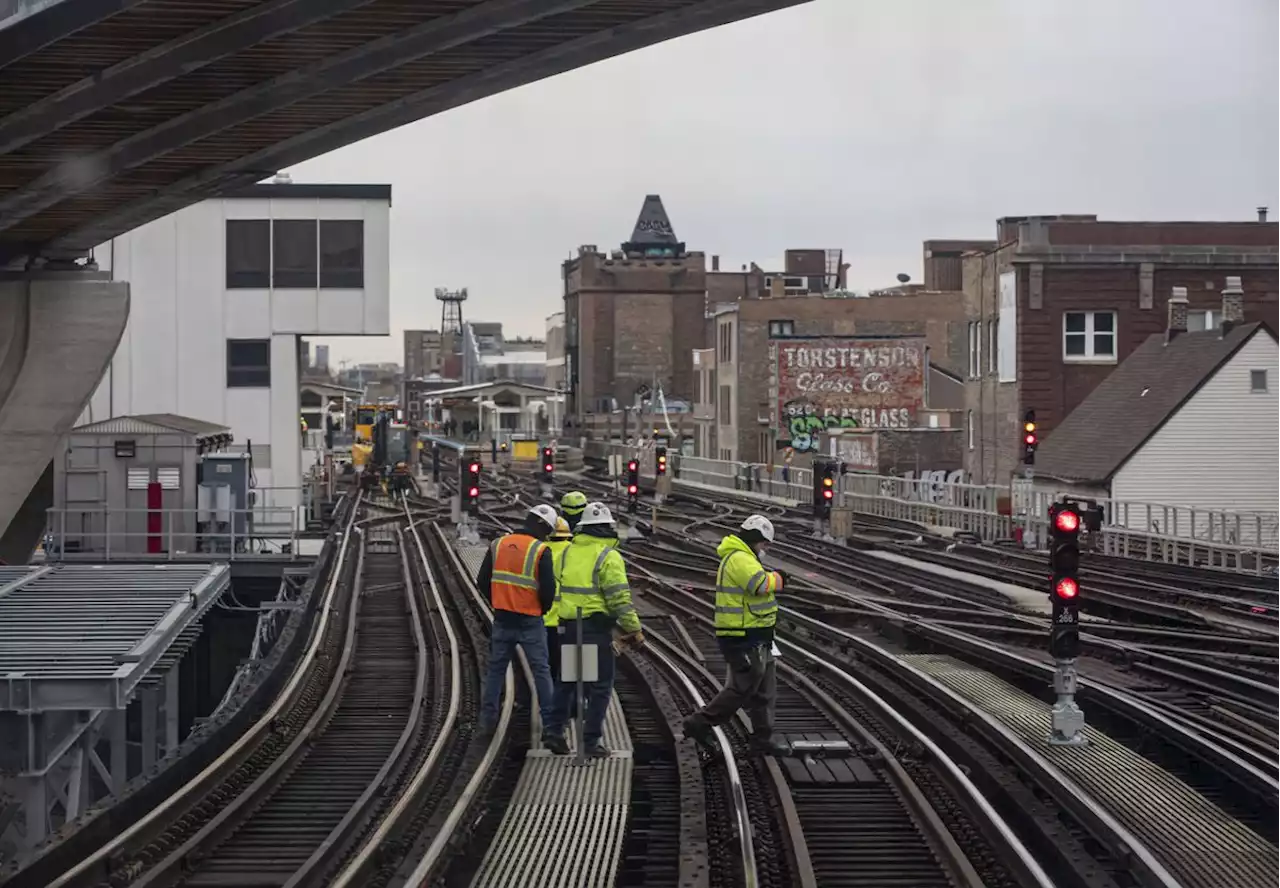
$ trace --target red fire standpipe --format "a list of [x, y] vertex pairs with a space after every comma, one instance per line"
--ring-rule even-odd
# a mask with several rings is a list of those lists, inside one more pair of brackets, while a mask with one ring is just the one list
[[162, 488], [158, 482], [149, 482], [147, 490], [147, 530], [148, 534], [147, 551], [151, 554], [158, 554], [162, 552]]

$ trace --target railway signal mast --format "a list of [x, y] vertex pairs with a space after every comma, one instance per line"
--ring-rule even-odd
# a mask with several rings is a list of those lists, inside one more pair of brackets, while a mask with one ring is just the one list
[[1078, 679], [1076, 664], [1080, 651], [1079, 624], [1079, 565], [1080, 561], [1079, 534], [1084, 521], [1081, 511], [1074, 503], [1054, 503], [1049, 510], [1050, 539], [1049, 544], [1050, 568], [1051, 629], [1049, 651], [1055, 662], [1054, 688], [1058, 698], [1051, 711], [1051, 729], [1048, 743], [1052, 745], [1084, 745], [1088, 743], [1083, 731], [1085, 724], [1084, 714], [1075, 701]]
[[815, 460], [813, 464], [813, 514], [815, 521], [815, 533], [824, 534], [829, 524], [835, 493], [836, 464], [832, 462]]
[[654, 448], [655, 460], [654, 466], [655, 474], [655, 489], [654, 500], [656, 504], [661, 504], [663, 500], [663, 492], [666, 487], [665, 478], [668, 466], [667, 448], [666, 444], [656, 444]]
[[550, 499], [553, 495], [554, 471], [555, 467], [554, 462], [554, 449], [551, 447], [542, 447], [542, 465], [541, 480], [542, 494], [544, 499]]
[[639, 488], [639, 464], [637, 460], [631, 459], [627, 465], [627, 507], [630, 514], [636, 514]]

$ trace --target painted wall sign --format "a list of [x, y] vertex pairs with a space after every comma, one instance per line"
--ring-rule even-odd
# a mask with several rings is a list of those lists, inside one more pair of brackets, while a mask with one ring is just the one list
[[778, 345], [775, 360], [779, 437], [804, 453], [819, 449], [818, 436], [829, 429], [908, 429], [914, 427], [916, 414], [923, 405], [926, 355], [924, 338], [878, 340], [843, 337], [832, 337]]
[[844, 463], [849, 470], [875, 472], [879, 470], [878, 436], [875, 432], [863, 432], [859, 431], [845, 434], [829, 435], [830, 443], [830, 455]]

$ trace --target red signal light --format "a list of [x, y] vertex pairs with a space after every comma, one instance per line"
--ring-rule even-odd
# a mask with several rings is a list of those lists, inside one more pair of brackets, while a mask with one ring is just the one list
[[478, 497], [479, 492], [478, 488], [473, 486], [469, 490], [469, 496], [473, 498]]
[[1055, 589], [1055, 593], [1058, 598], [1065, 600], [1073, 600], [1078, 596], [1079, 590], [1077, 581], [1073, 578], [1069, 577], [1063, 577], [1056, 582]]
[[1074, 511], [1061, 511], [1056, 514], [1055, 523], [1057, 529], [1063, 532], [1072, 533], [1078, 530], [1080, 522], [1079, 516]]
[[1033, 434], [1027, 434], [1024, 439], [1024, 442], [1028, 445], [1035, 445], [1037, 442], [1037, 437]]
[[635, 461], [630, 461], [628, 464], [628, 471], [636, 471], [638, 468], [638, 463]]
[[473, 473], [478, 473], [480, 470], [480, 464], [474, 462], [469, 465], [469, 471]]
[[629, 485], [628, 492], [631, 496], [637, 494], [638, 490], [637, 485]]
[[825, 489], [823, 493], [824, 498], [829, 500], [833, 499], [834, 492], [830, 489]]

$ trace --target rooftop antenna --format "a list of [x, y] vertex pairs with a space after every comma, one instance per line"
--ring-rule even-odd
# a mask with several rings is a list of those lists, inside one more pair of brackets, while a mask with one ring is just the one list
[[435, 298], [442, 303], [441, 328], [441, 335], [445, 336], [452, 333], [457, 336], [461, 336], [463, 318], [462, 303], [466, 301], [468, 294], [467, 287], [459, 290], [450, 290], [438, 286], [435, 290]]

